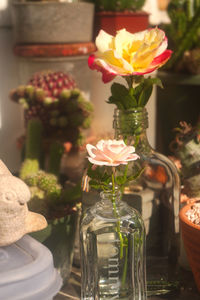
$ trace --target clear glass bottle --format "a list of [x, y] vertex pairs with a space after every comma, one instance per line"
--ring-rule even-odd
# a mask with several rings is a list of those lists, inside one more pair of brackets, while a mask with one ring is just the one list
[[[150, 264], [151, 271], [155, 267], [156, 261], [159, 261], [158, 266], [160, 266], [162, 275], [160, 275], [158, 270], [154, 272], [157, 273], [157, 279], [149, 273], [148, 279], [156, 280], [162, 277], [164, 267], [162, 258], [167, 258], [168, 265], [168, 258], [172, 258], [174, 264], [177, 257], [178, 244], [179, 222], [178, 216], [179, 210], [179, 203], [180, 189], [179, 176], [175, 166], [167, 157], [153, 150], [149, 144], [146, 133], [148, 126], [148, 115], [145, 108], [139, 108], [123, 111], [115, 109], [114, 120], [115, 138], [124, 140], [129, 145], [135, 146], [136, 152], [140, 157], [139, 163], [144, 169], [143, 173], [136, 181], [130, 182], [128, 186], [124, 189], [123, 199], [131, 206], [135, 207], [141, 214], [145, 223], [147, 238], [147, 256], [151, 260], [147, 260]], [[129, 170], [130, 173], [135, 170]]]
[[120, 199], [120, 191], [115, 193], [107, 192], [101, 192], [101, 200], [92, 207], [88, 209], [82, 220], [80, 232], [82, 281], [81, 296], [81, 300], [101, 300], [105, 299], [110, 300], [114, 299], [139, 300], [146, 300], [146, 284], [145, 261], [145, 232], [143, 220], [140, 215], [135, 209], [130, 207]]

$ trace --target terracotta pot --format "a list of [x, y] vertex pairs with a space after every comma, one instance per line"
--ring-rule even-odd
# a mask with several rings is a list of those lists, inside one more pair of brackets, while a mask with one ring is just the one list
[[189, 205], [186, 205], [181, 209], [179, 214], [182, 236], [186, 252], [191, 269], [193, 273], [196, 284], [199, 291], [200, 291], [200, 226], [196, 225], [189, 221], [185, 213], [191, 208], [192, 204], [187, 204]]
[[141, 11], [133, 12], [129, 11], [121, 12], [101, 11], [103, 12], [97, 12], [95, 16], [95, 27], [94, 31], [95, 37], [96, 37], [100, 29], [102, 29], [108, 33], [112, 35], [115, 35], [117, 31], [121, 29], [126, 28], [126, 30], [132, 33], [136, 33], [135, 32], [144, 30], [148, 28], [149, 24], [148, 20], [149, 16], [146, 12]]

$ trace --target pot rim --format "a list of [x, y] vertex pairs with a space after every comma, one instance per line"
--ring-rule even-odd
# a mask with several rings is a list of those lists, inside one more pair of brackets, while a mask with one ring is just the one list
[[87, 7], [87, 6], [92, 8], [93, 7], [94, 9], [94, 5], [93, 3], [83, 2], [77, 2], [73, 3], [65, 2], [59, 2], [55, 0], [56, 1], [31, 1], [25, 2], [27, 1], [22, 2], [17, 0], [14, 0], [10, 3], [14, 6], [45, 6], [49, 5], [50, 6], [60, 5], [61, 6], [73, 5], [74, 7], [79, 6], [83, 6]]
[[127, 17], [136, 16], [142, 16], [146, 17], [150, 14], [144, 11], [138, 11], [140, 10], [136, 11], [127, 10], [125, 11], [120, 12], [112, 11], [99, 11], [95, 13], [98, 16], [112, 17], [123, 16], [129, 16]]
[[186, 215], [184, 214], [193, 206], [194, 202], [193, 204], [187, 204], [180, 210], [179, 215], [180, 220], [188, 226], [193, 228], [197, 230], [200, 230], [200, 225], [197, 225], [193, 223], [189, 220], [188, 219]]

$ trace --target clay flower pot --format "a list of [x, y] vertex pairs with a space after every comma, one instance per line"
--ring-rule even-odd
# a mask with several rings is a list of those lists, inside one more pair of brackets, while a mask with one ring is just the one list
[[182, 234], [182, 236], [186, 252], [191, 269], [193, 273], [196, 284], [199, 291], [200, 291], [200, 226], [192, 223], [192, 222], [187, 219], [186, 213], [192, 206], [192, 204], [186, 204], [180, 211], [179, 215], [180, 219], [180, 223]]
[[123, 28], [126, 28], [126, 30], [132, 33], [133, 33], [147, 29], [149, 25], [149, 21], [148, 20], [149, 16], [146, 12], [140, 11], [133, 12], [131, 11], [120, 12], [104, 11], [100, 11], [102, 12], [97, 12], [95, 16], [95, 28], [94, 30], [95, 38], [99, 32], [100, 29], [102, 29], [108, 33], [112, 35], [115, 35], [117, 31]]

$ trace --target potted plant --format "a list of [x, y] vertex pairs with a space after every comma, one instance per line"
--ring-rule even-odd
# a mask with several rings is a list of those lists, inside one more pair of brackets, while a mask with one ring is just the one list
[[90, 2], [94, 2], [96, 10], [95, 19], [95, 28], [94, 33], [96, 37], [100, 29], [102, 29], [111, 35], [115, 35], [117, 31], [123, 28], [132, 33], [146, 29], [148, 26], [148, 14], [140, 9], [144, 4], [144, 0], [108, 0], [110, 1], [102, 0], [87, 0]]
[[[193, 127], [185, 122], [181, 122], [179, 128], [175, 128], [176, 134], [174, 141], [171, 143], [170, 147], [174, 154], [172, 158], [175, 162], [179, 170], [182, 184], [182, 189], [181, 202], [180, 206], [183, 207], [180, 212], [180, 218], [182, 237], [180, 241], [180, 249], [179, 264], [186, 269], [193, 268], [194, 263], [195, 259], [195, 255], [191, 254], [192, 252], [197, 250], [198, 246], [196, 245], [197, 239], [198, 231], [200, 227], [192, 223], [191, 220], [196, 222], [198, 222], [198, 218], [192, 220], [192, 218], [188, 219], [187, 212], [188, 211], [192, 212], [191, 208], [192, 208], [194, 202], [197, 202], [200, 197], [200, 174], [199, 170], [200, 152], [200, 129], [198, 125]], [[195, 206], [193, 215], [195, 218], [196, 211]], [[187, 253], [187, 257], [185, 253], [185, 249]], [[182, 206], [186, 203], [184, 202], [188, 203], [184, 206]], [[197, 247], [196, 250], [193, 249]]]
[[159, 71], [159, 75], [165, 87], [164, 91], [159, 90], [157, 95], [158, 99], [157, 105], [159, 120], [158, 118], [159, 129], [157, 134], [158, 138], [157, 142], [159, 150], [167, 154], [169, 154], [168, 146], [173, 138], [172, 131], [174, 127], [177, 127], [180, 121], [184, 120], [194, 126], [199, 118], [199, 113], [200, 105], [198, 97], [200, 89], [199, 83], [200, 81], [199, 57], [200, 51], [199, 35], [200, 23], [200, 5], [195, 1], [179, 1], [172, 0], [168, 7], [168, 13], [171, 20], [170, 24], [163, 26], [169, 38], [169, 44], [173, 52], [171, 59], [161, 71]]
[[176, 136], [174, 140], [170, 145], [171, 151], [173, 151], [176, 157], [180, 162], [180, 173], [182, 181], [183, 186], [184, 186], [183, 190], [184, 194], [186, 194], [191, 198], [200, 198], [200, 174], [199, 170], [200, 168], [199, 164], [200, 158], [200, 123], [193, 127], [185, 122], [180, 122], [180, 127], [175, 128], [174, 131], [176, 131]]
[[[61, 72], [42, 72], [34, 75], [26, 86], [21, 86], [11, 92], [11, 99], [23, 105], [24, 109], [26, 132], [23, 143], [22, 152], [23, 162], [21, 167], [19, 176], [27, 183], [30, 188], [32, 196], [29, 206], [32, 211], [39, 212], [45, 216], [48, 221], [49, 227], [33, 236], [38, 239], [46, 245], [53, 253], [55, 265], [60, 271], [64, 281], [68, 280], [73, 255], [73, 251], [81, 192], [80, 182], [78, 180], [73, 182], [70, 175], [61, 173], [62, 160], [65, 150], [69, 151], [67, 155], [78, 153], [85, 136], [84, 129], [89, 128], [91, 116], [92, 106], [84, 97], [81, 92], [76, 86], [74, 80], [66, 74]], [[79, 164], [79, 173], [81, 174], [81, 167]], [[69, 173], [73, 173], [72, 168]]]
[[12, 21], [14, 29], [15, 44], [48, 44], [71, 43], [89, 42], [92, 40], [93, 28], [94, 5], [92, 3], [88, 3], [73, 1], [65, 1], [57, 0], [53, 1], [49, 0], [44, 1], [40, 0], [36, 1], [22, 0], [12, 0]]
[[199, 60], [200, 46], [199, 39], [200, 17], [200, 5], [196, 0], [195, 2], [189, 1], [189, 5], [186, 0], [182, 1], [178, 1], [172, 0], [168, 7], [168, 13], [171, 21], [170, 24], [164, 25], [165, 30], [169, 38], [169, 42], [171, 47], [174, 51], [171, 59], [168, 63], [165, 68], [169, 71], [184, 72], [188, 72], [193, 74], [197, 74], [200, 72], [199, 65]]
[[199, 217], [200, 213], [200, 203], [196, 203], [194, 204], [188, 204], [184, 206], [181, 210], [179, 215], [180, 217], [180, 221], [183, 241], [189, 262], [198, 290], [200, 291], [200, 221]]

